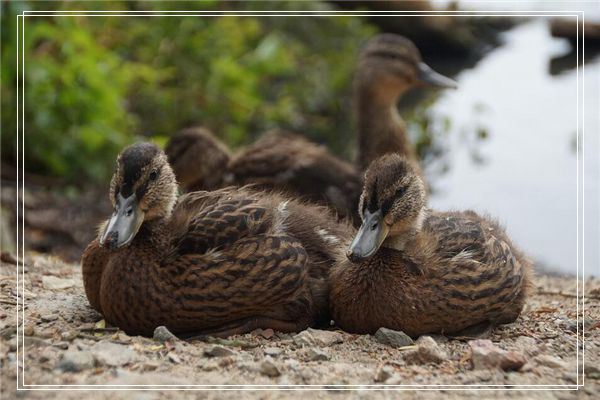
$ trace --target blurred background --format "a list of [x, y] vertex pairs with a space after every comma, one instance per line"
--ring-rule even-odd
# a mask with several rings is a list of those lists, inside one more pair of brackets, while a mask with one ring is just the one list
[[[269, 10], [275, 3], [212, 1], [200, 2], [60, 2], [5, 1], [1, 3], [2, 69], [1, 151], [2, 155], [2, 252], [14, 251], [15, 205], [24, 205], [25, 245], [28, 250], [51, 253], [72, 261], [77, 260], [101, 219], [110, 213], [107, 192], [116, 154], [127, 144], [146, 139], [162, 145], [179, 129], [199, 125], [207, 127], [234, 149], [252, 142], [266, 130], [277, 127], [300, 133], [350, 161], [356, 154], [356, 136], [351, 104], [351, 81], [360, 44], [378, 32], [395, 32], [411, 38], [422, 52], [424, 60], [436, 70], [457, 80], [460, 88], [452, 91], [414, 90], [398, 104], [423, 161], [431, 187], [431, 206], [440, 209], [472, 209], [495, 216], [507, 229], [514, 241], [535, 259], [540, 269], [572, 275], [577, 271], [577, 202], [584, 199], [577, 196], [577, 159], [581, 159], [579, 184], [585, 191], [585, 253], [586, 275], [600, 275], [599, 195], [600, 63], [600, 4], [591, 2], [462, 2], [328, 1], [276, 3], [279, 10], [523, 10], [586, 10], [585, 88], [580, 70], [577, 88], [576, 17], [547, 16], [437, 16], [393, 17], [351, 16], [324, 17], [190, 16], [28, 16], [25, 21], [25, 75], [18, 80], [16, 67], [16, 15], [24, 10]], [[16, 96], [23, 83], [25, 95], [25, 188], [19, 192], [16, 186]], [[580, 179], [585, 168], [585, 187]]]

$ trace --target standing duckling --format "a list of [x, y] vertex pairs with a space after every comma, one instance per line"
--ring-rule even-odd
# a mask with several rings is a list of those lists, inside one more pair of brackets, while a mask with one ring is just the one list
[[102, 314], [107, 321], [130, 334], [150, 335], [157, 326], [163, 325], [175, 333], [191, 333], [224, 336], [248, 332], [258, 328], [269, 328], [282, 331], [298, 331], [317, 324], [329, 322], [328, 307], [329, 271], [342, 246], [350, 240], [351, 228], [339, 222], [323, 207], [306, 205], [279, 195], [245, 189], [227, 188], [212, 192], [193, 192], [177, 199], [177, 185], [166, 155], [153, 144], [141, 143], [126, 148], [119, 156], [110, 187], [110, 196], [115, 212], [100, 228], [99, 238], [90, 243], [83, 255], [82, 264], [85, 292], [92, 307]]
[[488, 324], [493, 325], [513, 322], [519, 315], [524, 304], [532, 273], [532, 264], [511, 242], [502, 228], [495, 222], [472, 211], [454, 212], [440, 212], [425, 209], [426, 194], [423, 182], [410, 162], [397, 154], [389, 154], [374, 161], [367, 171], [359, 208], [363, 223], [347, 252], [347, 259], [342, 257], [332, 270], [330, 303], [333, 319], [342, 329], [357, 333], [373, 333], [380, 327], [401, 330], [414, 337], [427, 333], [455, 333], [470, 327]]

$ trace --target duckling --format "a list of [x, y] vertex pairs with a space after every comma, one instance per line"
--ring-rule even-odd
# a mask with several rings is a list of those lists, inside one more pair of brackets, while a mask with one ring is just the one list
[[379, 157], [388, 153], [396, 153], [404, 156], [415, 165], [419, 174], [423, 177], [415, 150], [406, 135], [406, 126], [397, 109], [397, 104], [401, 96], [414, 87], [426, 85], [443, 88], [457, 88], [457, 82], [438, 73], [423, 62], [419, 51], [412, 41], [400, 35], [386, 33], [375, 36], [361, 50], [353, 84], [354, 88], [354, 111], [358, 132], [358, 168], [364, 172], [372, 162]]
[[[187, 182], [205, 182], [219, 178], [222, 186], [235, 184], [260, 183], [265, 186], [284, 190], [296, 196], [303, 196], [307, 199], [329, 205], [342, 217], [353, 217], [357, 222], [356, 205], [362, 188], [362, 172], [375, 157], [392, 152], [404, 155], [418, 166], [416, 154], [406, 135], [406, 128], [396, 108], [396, 104], [401, 95], [413, 87], [426, 84], [441, 87], [455, 87], [457, 83], [439, 74], [423, 63], [418, 50], [410, 40], [394, 34], [380, 34], [370, 40], [360, 54], [354, 81], [354, 98], [359, 140], [358, 168], [349, 163], [334, 156], [323, 147], [309, 141], [302, 136], [279, 130], [275, 130], [263, 136], [253, 144], [234, 155], [225, 172], [215, 170], [223, 164], [212, 166], [212, 153], [222, 154], [225, 147], [212, 136], [213, 144], [206, 144], [207, 135], [197, 135], [198, 145], [194, 145], [190, 131], [176, 134], [166, 148], [166, 152], [178, 178], [187, 190], [209, 189], [207, 187]], [[178, 141], [187, 144], [183, 146], [177, 145]]]
[[476, 326], [482, 327], [513, 322], [519, 316], [524, 304], [532, 275], [532, 263], [511, 242], [504, 230], [494, 221], [470, 211], [443, 212], [426, 209], [426, 194], [423, 182], [412, 163], [398, 154], [388, 154], [374, 161], [367, 171], [359, 208], [363, 223], [344, 257], [338, 260], [331, 273], [331, 292], [330, 303], [333, 319], [344, 330], [357, 333], [374, 333], [380, 326], [402, 331], [413, 337], [428, 333], [455, 333]]
[[177, 184], [166, 155], [153, 144], [141, 143], [126, 147], [118, 157], [116, 169], [110, 184], [110, 198], [114, 208], [111, 218], [100, 226], [98, 238], [89, 244], [82, 257], [82, 266], [85, 291], [91, 306], [103, 315], [107, 322], [119, 327], [129, 334], [151, 335], [156, 326], [164, 325], [173, 332], [226, 336], [264, 328], [290, 332], [328, 322], [328, 275], [334, 259], [339, 257], [339, 246], [350, 241], [351, 230], [323, 207], [305, 204], [278, 194], [258, 191], [251, 188], [225, 188], [211, 192], [192, 192], [177, 198]]

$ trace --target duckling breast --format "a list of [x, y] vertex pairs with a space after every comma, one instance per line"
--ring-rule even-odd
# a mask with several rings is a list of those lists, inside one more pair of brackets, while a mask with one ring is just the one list
[[[436, 301], [437, 293], [424, 291], [430, 288], [423, 285], [420, 269], [414, 261], [405, 257], [400, 252], [382, 247], [375, 256], [361, 263], [353, 263], [344, 258], [338, 261], [331, 273], [331, 284], [330, 305], [333, 319], [342, 329], [356, 333], [375, 333], [380, 327], [401, 330], [410, 335], [414, 334], [427, 322], [431, 303]], [[431, 315], [431, 321], [436, 319]]]

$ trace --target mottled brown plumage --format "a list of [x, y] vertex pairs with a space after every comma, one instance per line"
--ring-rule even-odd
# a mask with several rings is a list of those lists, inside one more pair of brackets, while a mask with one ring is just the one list
[[[175, 172], [183, 187], [188, 190], [211, 189], [220, 185], [211, 183], [221, 178], [221, 186], [259, 183], [264, 187], [275, 188], [311, 201], [329, 205], [342, 217], [350, 216], [357, 221], [356, 206], [362, 188], [362, 172], [374, 158], [390, 152], [404, 155], [415, 163], [415, 168], [419, 168], [414, 150], [407, 138], [404, 124], [397, 111], [396, 104], [400, 96], [411, 88], [426, 83], [439, 86], [452, 86], [453, 82], [438, 74], [422, 63], [419, 52], [411, 41], [398, 35], [383, 34], [376, 36], [367, 43], [360, 55], [354, 81], [354, 99], [359, 138], [359, 152], [358, 169], [349, 163], [334, 156], [323, 147], [309, 141], [302, 136], [276, 130], [264, 135], [252, 145], [242, 150], [231, 159], [225, 171], [220, 164], [214, 162], [214, 158], [222, 154], [224, 146], [212, 136], [197, 134], [198, 145], [190, 143], [194, 136], [185, 131], [174, 136], [166, 150]], [[206, 139], [212, 139], [215, 143], [207, 144]], [[182, 147], [176, 143], [186, 143]]]
[[349, 242], [350, 230], [322, 207], [306, 205], [277, 194], [269, 194], [249, 188], [226, 188], [212, 192], [193, 192], [176, 199], [176, 182], [165, 155], [152, 144], [136, 144], [121, 152], [111, 184], [110, 196], [116, 209], [113, 217], [100, 228], [100, 236], [85, 249], [82, 261], [85, 291], [92, 307], [104, 315], [106, 320], [131, 334], [151, 335], [155, 326], [164, 325], [173, 332], [224, 335], [247, 332], [257, 328], [271, 328], [284, 331], [295, 331], [328, 321], [328, 272], [341, 248]]
[[397, 155], [386, 155], [373, 163], [367, 172], [360, 207], [364, 223], [344, 258], [339, 259], [331, 274], [331, 306], [333, 318], [340, 327], [351, 332], [372, 333], [381, 327], [400, 330], [414, 337], [427, 333], [454, 333], [476, 325], [509, 323], [517, 318], [523, 307], [532, 272], [532, 264], [511, 242], [504, 231], [495, 221], [480, 216], [473, 211], [439, 212], [425, 209], [425, 191], [421, 180], [408, 160]]

